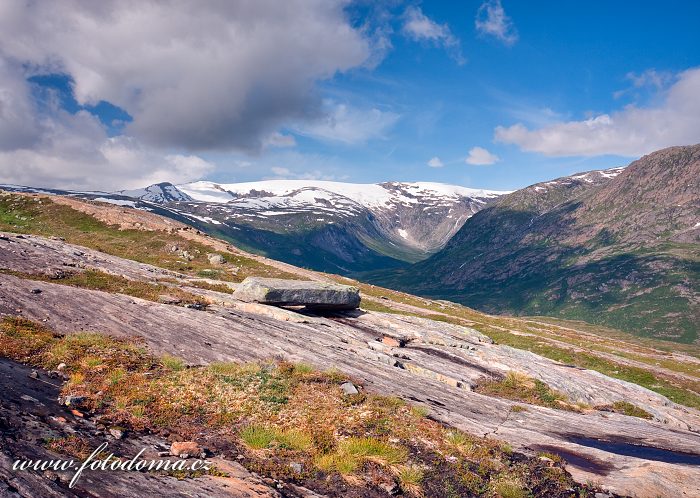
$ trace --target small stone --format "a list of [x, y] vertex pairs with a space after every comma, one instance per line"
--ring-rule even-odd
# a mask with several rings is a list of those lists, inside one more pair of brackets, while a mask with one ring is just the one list
[[295, 462], [291, 462], [289, 465], [289, 466], [293, 472], [298, 473], [302, 473], [303, 469], [303, 466], [299, 463]]
[[176, 297], [171, 295], [164, 294], [158, 296], [158, 302], [162, 304], [169, 304], [176, 305], [181, 303], [180, 299]]
[[85, 402], [86, 398], [85, 396], [78, 396], [70, 395], [65, 398], [64, 404], [67, 406], [78, 406]]
[[215, 265], [222, 265], [226, 263], [226, 261], [224, 257], [218, 254], [209, 254], [208, 257], [209, 263]]
[[38, 288], [33, 288], [35, 289], [31, 289], [30, 293], [34, 294], [38, 294], [42, 293], [42, 290]]
[[192, 441], [184, 441], [182, 442], [174, 442], [171, 444], [170, 453], [173, 456], [177, 456], [184, 459], [188, 458], [191, 456], [199, 455], [202, 453], [202, 449], [200, 447], [196, 442]]
[[116, 428], [111, 428], [109, 431], [110, 435], [115, 439], [119, 440], [123, 438], [124, 434], [125, 433], [121, 430]]
[[39, 376], [37, 371], [36, 370], [32, 370], [30, 374], [28, 375], [30, 378], [37, 379]]
[[343, 382], [340, 387], [344, 394], [347, 395], [351, 395], [358, 394], [359, 392], [353, 383], [349, 382]]
[[65, 363], [61, 363], [57, 366], [56, 370], [60, 372], [66, 369], [67, 365]]
[[392, 337], [388, 336], [384, 336], [382, 339], [382, 343], [390, 347], [401, 347], [402, 345], [400, 341]]
[[539, 460], [545, 463], [549, 466], [551, 467], [554, 466], [555, 461], [550, 458], [545, 456], [541, 456], [540, 455]]
[[387, 481], [388, 482], [383, 482], [379, 484], [379, 487], [383, 489], [388, 495], [393, 496], [397, 495], [399, 491], [399, 488], [395, 482], [391, 482]]

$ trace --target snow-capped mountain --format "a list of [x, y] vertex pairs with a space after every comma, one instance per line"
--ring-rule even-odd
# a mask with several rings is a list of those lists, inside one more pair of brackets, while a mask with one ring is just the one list
[[115, 194], [154, 204], [172, 216], [194, 224], [206, 231], [214, 231], [248, 248], [257, 250], [287, 261], [324, 270], [346, 272], [398, 265], [419, 260], [440, 249], [468, 218], [504, 192], [484, 190], [428, 182], [406, 183], [357, 184], [325, 181], [290, 180], [270, 180], [257, 182], [225, 184], [203, 181], [179, 185], [163, 183], [132, 191], [120, 191]]
[[115, 193], [123, 196], [135, 198], [145, 201], [157, 203], [173, 202], [178, 201], [190, 201], [195, 200], [169, 182], [154, 184], [144, 188], [132, 190], [123, 190]]
[[[214, 220], [227, 225], [243, 224], [277, 232], [304, 231], [329, 225], [349, 223], [373, 225], [373, 230], [381, 234], [382, 245], [390, 241], [392, 255], [407, 251], [407, 259], [418, 259], [442, 247], [467, 219], [490, 201], [505, 192], [474, 189], [458, 186], [424, 182], [411, 183], [389, 182], [378, 184], [358, 184], [323, 181], [289, 180], [272, 180], [232, 184], [224, 184], [202, 181], [173, 187], [162, 184], [133, 192], [131, 196], [157, 203], [168, 203], [169, 207], [185, 216], [193, 215], [201, 221]], [[170, 199], [161, 200], [160, 192], [166, 189]], [[119, 192], [126, 196], [130, 192]]]

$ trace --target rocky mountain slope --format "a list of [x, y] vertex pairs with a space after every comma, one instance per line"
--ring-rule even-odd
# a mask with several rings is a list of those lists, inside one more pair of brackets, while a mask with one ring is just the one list
[[[2, 355], [25, 351], [10, 358], [40, 358], [52, 366], [66, 360], [68, 372], [79, 369], [66, 384], [46, 387], [41, 381], [58, 382], [41, 371], [34, 374], [6, 360], [0, 366], [19, 379], [3, 402], [1, 453], [3, 463], [21, 455], [55, 455], [70, 434], [92, 440], [109, 438], [117, 416], [127, 435], [113, 442], [130, 449], [143, 444], [157, 449], [186, 434], [212, 450], [228, 475], [204, 475], [180, 482], [171, 476], [131, 480], [132, 490], [124, 488], [123, 473], [95, 475], [109, 496], [149, 492], [156, 484], [173, 496], [200, 496], [229, 489], [234, 496], [386, 496], [399, 493], [409, 496], [487, 495], [582, 496], [597, 492], [639, 496], [692, 496], [698, 481], [700, 413], [698, 350], [690, 345], [672, 354], [631, 338], [609, 338], [583, 328], [485, 316], [457, 305], [429, 300], [360, 284], [363, 309], [326, 315], [238, 301], [230, 292], [244, 276], [255, 275], [326, 281], [332, 277], [253, 255], [171, 220], [125, 207], [58, 197], [3, 194], [0, 200], [0, 292]], [[359, 434], [371, 434], [375, 439], [409, 447], [407, 454], [391, 454], [402, 463], [390, 472], [386, 461], [376, 457], [342, 479], [340, 469], [309, 457], [316, 451], [327, 454]], [[289, 430], [289, 423], [304, 424], [315, 407], [324, 411], [324, 420], [339, 416], [340, 425], [324, 439], [295, 439], [284, 446], [249, 447], [253, 440], [243, 432], [252, 417], [268, 416], [267, 427]], [[0, 491], [11, 496], [31, 496], [34, 489], [48, 496], [67, 494], [65, 476], [39, 473], [15, 474], [0, 468]], [[128, 363], [133, 372], [105, 372], [116, 359], [142, 355], [145, 346], [152, 354], [170, 354], [157, 366]], [[62, 395], [83, 393], [99, 407], [74, 414], [51, 403], [60, 387]], [[235, 387], [248, 381], [250, 389], [265, 389], [255, 401], [268, 409], [240, 414], [229, 409], [240, 405], [244, 392]], [[266, 362], [274, 359], [306, 364], [283, 371], [224, 366], [216, 362]], [[191, 413], [207, 413], [221, 392], [231, 392], [215, 425], [207, 426]], [[148, 419], [173, 412], [187, 423], [143, 431]], [[141, 339], [140, 347], [121, 350], [101, 336]], [[125, 399], [131, 383], [146, 388], [162, 378], [149, 394]], [[161, 406], [154, 401], [163, 389], [183, 405]], [[343, 398], [340, 385], [350, 378], [360, 392]], [[183, 381], [217, 371], [219, 376], [190, 385]], [[557, 466], [559, 457], [579, 484], [573, 485]], [[385, 395], [394, 395], [415, 405], [404, 409]], [[407, 436], [406, 430], [422, 430], [420, 438]], [[327, 378], [312, 372], [334, 368]], [[576, 366], [587, 358], [594, 359], [588, 367]], [[430, 421], [436, 419], [448, 427], [440, 429]], [[84, 487], [74, 492], [78, 497], [89, 493]], [[131, 382], [113, 383], [128, 374]], [[296, 389], [285, 387], [295, 377]], [[311, 396], [296, 406], [299, 396]], [[47, 448], [36, 441], [51, 440]]]
[[665, 149], [639, 159], [626, 168], [581, 174], [531, 186], [502, 197], [470, 219], [439, 253], [407, 269], [370, 277], [375, 282], [431, 296], [453, 300], [492, 312], [566, 317], [609, 326], [637, 334], [687, 342], [697, 341], [700, 318], [700, 145]]

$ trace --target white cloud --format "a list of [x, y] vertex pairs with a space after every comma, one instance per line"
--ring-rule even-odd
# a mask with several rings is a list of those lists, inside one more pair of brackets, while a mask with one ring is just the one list
[[426, 164], [430, 167], [436, 168], [440, 168], [444, 166], [444, 164], [438, 156], [431, 158]]
[[495, 37], [506, 45], [512, 45], [517, 41], [518, 37], [517, 31], [512, 21], [506, 14], [503, 8], [500, 0], [485, 0], [478, 9], [475, 21], [475, 25], [479, 33]]
[[[125, 110], [134, 118], [125, 131], [143, 142], [160, 147], [182, 147], [192, 150], [259, 150], [267, 136], [289, 120], [310, 119], [318, 115], [320, 102], [315, 91], [315, 82], [366, 63], [372, 56], [372, 41], [347, 20], [345, 0], [267, 0], [201, 3], [178, 0], [147, 2], [136, 0], [63, 0], [51, 2], [27, 2], [23, 0], [4, 0], [0, 4], [0, 45], [3, 57], [28, 67], [36, 74], [61, 71], [70, 75], [74, 81], [75, 98], [83, 105], [105, 100]], [[32, 120], [21, 120], [31, 128]], [[31, 138], [31, 129], [24, 132]]]
[[[3, 0], [0, 9], [0, 182], [80, 189], [115, 189], [140, 187], [154, 181], [193, 181], [215, 168], [210, 162], [182, 150], [230, 152], [235, 149], [246, 153], [295, 147], [295, 137], [277, 131], [286, 124], [304, 123], [315, 136], [353, 143], [380, 136], [399, 116], [374, 109], [361, 110], [343, 106], [325, 106], [318, 93], [316, 83], [353, 68], [379, 62], [373, 36], [351, 24], [346, 13], [347, 0], [271, 0], [195, 3], [179, 0], [144, 2], [137, 0], [58, 0], [54, 2], [26, 2], [22, 0]], [[105, 100], [127, 111], [134, 120], [126, 124], [124, 135], [111, 138], [97, 118], [84, 111], [72, 114], [61, 109], [56, 92], [28, 83], [28, 76], [60, 73], [70, 76], [75, 99], [84, 106]], [[223, 162], [235, 168], [245, 166], [246, 160], [235, 162], [220, 156]]]
[[516, 144], [523, 150], [541, 153], [550, 156], [591, 156], [607, 154], [635, 157], [669, 146], [700, 143], [700, 68], [693, 68], [679, 74], [676, 81], [667, 91], [663, 92], [661, 102], [656, 106], [640, 107], [631, 105], [609, 114], [601, 114], [585, 120], [577, 121], [559, 122], [536, 129], [530, 129], [520, 123], [507, 127], [500, 126], [495, 129], [495, 141]]
[[85, 110], [73, 114], [61, 109], [54, 95], [50, 91], [38, 102], [31, 94], [36, 90], [12, 62], [0, 58], [0, 183], [11, 183], [35, 186], [81, 189], [114, 190], [124, 188], [137, 188], [152, 183], [164, 181], [182, 182], [197, 179], [212, 169], [212, 165], [198, 157], [164, 152], [142, 144], [136, 139], [124, 136], [109, 137], [99, 119]]
[[52, 131], [43, 137], [39, 145], [30, 149], [18, 149], [10, 151], [0, 151], [0, 183], [5, 183], [73, 189], [110, 190], [137, 188], [154, 183], [168, 181], [180, 183], [196, 180], [213, 169], [213, 165], [196, 156], [175, 154], [166, 154], [140, 144], [133, 138], [123, 136], [110, 138], [105, 135], [102, 127], [94, 117], [83, 111], [75, 115], [65, 115], [63, 121], [56, 120], [51, 123]]
[[387, 131], [399, 120], [399, 115], [390, 111], [382, 111], [376, 108], [364, 109], [356, 108], [345, 104], [327, 100], [324, 104], [324, 118], [311, 121], [301, 122], [294, 127], [294, 131], [300, 134], [326, 140], [335, 141], [351, 144], [363, 143], [371, 139], [377, 139], [385, 138]]
[[668, 71], [658, 71], [654, 69], [648, 69], [640, 73], [629, 72], [625, 75], [625, 79], [629, 81], [631, 85], [630, 87], [614, 92], [613, 96], [617, 99], [628, 93], [638, 93], [637, 91], [641, 89], [649, 89], [657, 92], [666, 88], [674, 81], [674, 75]]
[[463, 64], [465, 60], [461, 52], [461, 45], [459, 40], [451, 31], [447, 24], [439, 24], [425, 15], [419, 7], [412, 6], [407, 8], [404, 14], [404, 23], [402, 29], [404, 34], [416, 41], [427, 41], [447, 49], [450, 54], [459, 64]]
[[491, 153], [486, 149], [477, 146], [470, 149], [468, 156], [465, 160], [466, 163], [472, 165], [490, 165], [495, 163], [499, 161], [499, 157]]
[[643, 72], [638, 74], [633, 72], [628, 72], [626, 75], [626, 79], [632, 82], [633, 86], [636, 88], [647, 86], [651, 86], [660, 89], [667, 85], [666, 84], [672, 80], [673, 76], [670, 72], [664, 71], [658, 71], [654, 69], [648, 69]]

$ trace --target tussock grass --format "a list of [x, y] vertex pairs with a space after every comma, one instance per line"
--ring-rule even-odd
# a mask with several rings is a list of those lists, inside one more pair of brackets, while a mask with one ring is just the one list
[[522, 372], [510, 371], [502, 379], [487, 381], [479, 385], [475, 390], [480, 393], [523, 402], [536, 405], [544, 406], [572, 411], [581, 411], [582, 406], [571, 402], [566, 395], [551, 388], [545, 383], [539, 379], [535, 379]]
[[364, 462], [369, 461], [385, 466], [400, 464], [406, 461], [408, 454], [405, 448], [394, 446], [383, 441], [371, 438], [351, 437], [340, 442], [336, 450], [332, 453], [320, 456], [316, 463], [319, 468], [328, 471], [337, 471], [343, 474], [350, 474], [358, 470]]
[[629, 416], [641, 418], [649, 420], [653, 419], [653, 415], [641, 408], [631, 403], [624, 401], [618, 401], [613, 403], [610, 407], [606, 407], [603, 409], [608, 409], [611, 411]]
[[531, 496], [520, 480], [513, 477], [507, 476], [497, 480], [492, 483], [491, 488], [494, 494], [501, 498], [526, 498]]
[[268, 427], [257, 425], [250, 425], [241, 430], [240, 437], [246, 445], [253, 449], [267, 449], [274, 446], [295, 451], [307, 451], [313, 447], [313, 441], [310, 435], [301, 431], [293, 429], [283, 430], [272, 427]]
[[425, 474], [422, 468], [416, 465], [403, 465], [395, 468], [395, 473], [398, 479], [401, 490], [412, 496], [423, 497], [424, 493], [422, 489], [421, 484], [424, 478]]

